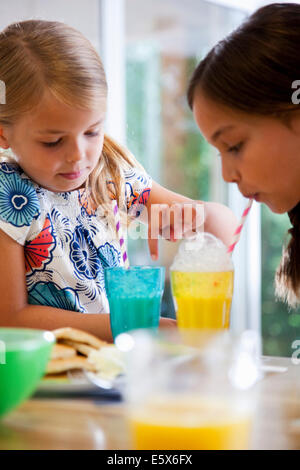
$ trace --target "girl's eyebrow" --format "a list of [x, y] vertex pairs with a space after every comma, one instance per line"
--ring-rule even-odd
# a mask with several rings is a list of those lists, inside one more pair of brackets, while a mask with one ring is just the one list
[[218, 130], [212, 135], [211, 140], [214, 142], [218, 139], [223, 132], [227, 132], [226, 131], [231, 129], [235, 127], [232, 125], [228, 125], [223, 127], [222, 127]]
[[[38, 134], [45, 134], [43, 133], [52, 134], [62, 134], [68, 132], [63, 130], [49, 129], [45, 129], [37, 131]], [[94, 127], [102, 122], [102, 120], [100, 120], [95, 123], [89, 126], [88, 128]]]

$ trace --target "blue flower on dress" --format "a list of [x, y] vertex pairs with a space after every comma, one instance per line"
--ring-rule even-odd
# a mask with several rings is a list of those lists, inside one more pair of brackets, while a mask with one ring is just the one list
[[95, 279], [103, 273], [103, 269], [98, 256], [97, 251], [93, 243], [90, 235], [87, 229], [80, 226], [78, 226], [75, 230], [70, 246], [70, 258], [74, 266], [76, 276], [80, 279]]
[[65, 246], [65, 244], [69, 243], [72, 238], [72, 230], [70, 222], [68, 218], [63, 215], [60, 211], [54, 208], [51, 212], [51, 217], [53, 221], [53, 225], [55, 226], [55, 231], [57, 235], [57, 240], [63, 250]]
[[66, 192], [62, 193], [59, 193], [60, 197], [64, 199], [66, 201], [68, 201], [70, 198], [71, 192]]
[[130, 179], [134, 179], [136, 175], [136, 170], [134, 168], [130, 168], [124, 171], [124, 176], [126, 180]]
[[46, 198], [47, 196], [47, 190], [45, 188], [38, 186], [35, 189], [37, 194], [41, 196], [42, 198]]
[[103, 268], [110, 267], [115, 267], [120, 266], [120, 252], [107, 242], [105, 244], [100, 246], [98, 249], [98, 255], [101, 261]]
[[24, 180], [16, 173], [10, 173], [0, 172], [0, 215], [1, 219], [17, 227], [30, 226], [32, 219], [37, 217], [40, 213], [39, 208], [39, 202], [33, 184], [28, 180]]
[[86, 279], [85, 277], [84, 281], [78, 281], [76, 284], [76, 290], [79, 294], [79, 296], [81, 292], [92, 301], [96, 299], [100, 295], [101, 297], [101, 292], [104, 291], [104, 275], [102, 272], [103, 275], [99, 276], [96, 280], [90, 279]]
[[78, 296], [75, 290], [71, 288], [65, 288], [61, 289], [58, 285], [52, 282], [38, 282], [28, 293], [28, 300], [29, 304], [36, 305], [42, 305], [49, 306], [66, 310], [84, 312], [84, 308], [80, 304]]
[[21, 170], [19, 166], [15, 163], [3, 162], [0, 165], [1, 171], [5, 173], [12, 173], [16, 172], [20, 174], [21, 174]]
[[127, 181], [126, 180], [125, 187], [125, 198], [129, 200], [130, 200], [130, 198], [134, 197], [134, 193], [131, 183], [130, 183]]
[[86, 212], [85, 208], [81, 207], [81, 214], [76, 217], [76, 221], [80, 224], [82, 228], [86, 229], [93, 236], [97, 235], [98, 229], [97, 225], [93, 224], [91, 220], [95, 220], [95, 216], [94, 215], [90, 215]]
[[141, 175], [143, 174], [137, 176], [137, 180], [140, 181], [143, 185], [147, 185], [149, 181], [149, 177], [148, 179], [146, 175]]
[[94, 300], [97, 296], [101, 295], [101, 291], [105, 291], [104, 270], [107, 267], [120, 266], [120, 252], [107, 242], [105, 244], [100, 246], [97, 251], [98, 260], [100, 265], [100, 269], [98, 270], [97, 277], [94, 277], [93, 279], [85, 277], [84, 282], [80, 282], [76, 283], [76, 288], [77, 292], [83, 292], [89, 299]]

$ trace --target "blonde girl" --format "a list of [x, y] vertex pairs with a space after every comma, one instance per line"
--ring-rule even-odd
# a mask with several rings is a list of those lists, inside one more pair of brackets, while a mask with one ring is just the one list
[[[170, 206], [175, 202], [182, 203], [191, 201], [160, 186], [151, 179], [130, 153], [104, 134], [107, 88], [104, 70], [99, 56], [88, 40], [79, 32], [63, 23], [50, 21], [30, 20], [10, 25], [0, 33], [0, 78], [6, 85], [6, 102], [0, 105], [0, 145], [2, 149], [2, 161], [0, 171], [0, 326], [18, 326], [49, 329], [70, 326], [88, 331], [104, 339], [111, 339], [108, 302], [106, 297], [103, 272], [106, 266], [117, 266], [121, 264], [120, 252], [116, 238], [110, 210], [102, 210], [110, 206], [112, 198], [116, 198], [120, 207], [128, 211], [136, 204], [146, 206], [150, 215], [151, 205], [163, 203]], [[236, 221], [229, 209], [218, 204], [206, 203], [206, 229], [229, 243]], [[157, 239], [149, 239], [150, 254], [157, 259]], [[160, 320], [168, 326], [172, 320]]]

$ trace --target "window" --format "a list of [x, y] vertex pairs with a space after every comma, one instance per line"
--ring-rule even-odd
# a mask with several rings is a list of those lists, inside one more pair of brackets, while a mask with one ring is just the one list
[[[144, 3], [139, 0], [125, 0], [126, 86], [126, 143], [153, 178], [164, 186], [194, 199], [211, 200], [228, 203], [228, 186], [224, 184], [221, 177], [220, 164], [213, 149], [200, 135], [187, 104], [186, 91], [191, 74], [197, 64], [213, 45], [236, 27], [245, 17], [245, 12], [201, 1], [159, 0]], [[134, 264], [150, 263], [146, 241], [141, 240], [130, 244], [130, 257]], [[169, 267], [178, 248], [178, 243], [172, 244], [161, 240], [159, 264]], [[167, 275], [163, 309], [163, 314], [170, 316], [174, 315], [168, 277]]]
[[[137, 0], [125, 0], [126, 38], [126, 138], [127, 144], [154, 179], [169, 188], [193, 198], [219, 201], [230, 205], [237, 215], [242, 213], [245, 201], [233, 185], [226, 185], [222, 182], [220, 168], [213, 149], [202, 138], [194, 123], [185, 98], [188, 79], [195, 66], [210, 47], [236, 27], [248, 13], [268, 2], [257, 1], [243, 2], [243, 10], [237, 10], [238, 2], [228, 1], [207, 2], [191, 0], [184, 2], [179, 0], [144, 2]], [[292, 353], [291, 346], [293, 340], [297, 338], [297, 329], [300, 325], [299, 311], [289, 313], [286, 305], [275, 301], [274, 286], [274, 275], [281, 256], [282, 241], [289, 224], [287, 216], [274, 215], [266, 208], [254, 203], [250, 216], [234, 254], [236, 281], [232, 312], [233, 328], [236, 332], [249, 327], [263, 331], [263, 354], [288, 356]], [[146, 242], [140, 241], [139, 247], [131, 245], [131, 258], [133, 263], [150, 263]], [[169, 267], [179, 246], [166, 242], [161, 242], [161, 254], [159, 263]], [[164, 299], [164, 314], [174, 314], [168, 279]]]

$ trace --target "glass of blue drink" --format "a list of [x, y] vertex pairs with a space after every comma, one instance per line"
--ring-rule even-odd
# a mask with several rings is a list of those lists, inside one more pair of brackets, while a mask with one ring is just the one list
[[104, 272], [106, 292], [110, 308], [110, 320], [111, 328], [114, 340], [118, 334], [135, 329], [146, 328], [157, 328], [159, 324], [161, 301], [164, 288], [165, 272], [165, 267], [141, 266], [133, 266], [128, 269], [121, 267], [106, 268]]

